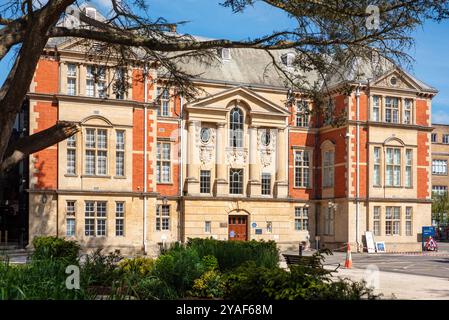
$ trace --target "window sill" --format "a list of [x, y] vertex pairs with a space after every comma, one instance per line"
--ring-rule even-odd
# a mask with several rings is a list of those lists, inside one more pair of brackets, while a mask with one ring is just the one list
[[78, 177], [78, 175], [76, 174], [64, 174], [64, 177]]
[[111, 176], [107, 175], [89, 175], [85, 174], [80, 176], [82, 177], [80, 178], [102, 178], [111, 179]]
[[402, 186], [385, 186], [385, 188], [400, 189], [405, 187], [401, 185]]
[[157, 185], [173, 185], [173, 182], [157, 182]]
[[312, 188], [310, 187], [302, 187], [294, 186], [293, 189], [299, 189], [308, 190], [312, 190]]
[[125, 179], [128, 177], [124, 176], [115, 176], [112, 178], [117, 179]]

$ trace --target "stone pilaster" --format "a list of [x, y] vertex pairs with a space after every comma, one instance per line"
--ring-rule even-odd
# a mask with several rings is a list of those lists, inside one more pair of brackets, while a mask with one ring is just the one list
[[277, 168], [276, 173], [276, 196], [279, 198], [283, 198], [288, 196], [288, 185], [286, 173], [286, 144], [285, 129], [281, 127], [278, 131], [278, 140], [276, 153], [277, 155], [277, 159], [276, 164]]
[[261, 192], [260, 173], [260, 166], [257, 160], [257, 126], [249, 126], [249, 137], [250, 141], [249, 150], [249, 182], [248, 180], [249, 186], [248, 190], [250, 196], [260, 196]]
[[228, 195], [229, 191], [228, 189], [227, 172], [227, 167], [225, 161], [225, 123], [217, 123], [216, 148], [216, 195]]
[[200, 193], [199, 186], [199, 170], [197, 158], [197, 151], [195, 147], [196, 145], [196, 128], [197, 122], [190, 120], [186, 123], [188, 123], [188, 129], [187, 152], [188, 156], [187, 169], [187, 176], [186, 180], [187, 188], [187, 195], [197, 195]]

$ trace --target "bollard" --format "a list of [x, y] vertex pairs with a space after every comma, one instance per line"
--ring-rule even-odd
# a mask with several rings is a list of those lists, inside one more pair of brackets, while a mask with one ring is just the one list
[[302, 256], [303, 248], [303, 246], [300, 242], [299, 247], [299, 256]]

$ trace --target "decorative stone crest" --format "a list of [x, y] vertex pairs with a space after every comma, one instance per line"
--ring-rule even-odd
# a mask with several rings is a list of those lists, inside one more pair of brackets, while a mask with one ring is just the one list
[[226, 163], [232, 166], [239, 165], [245, 165], [247, 162], [248, 154], [248, 150], [245, 148], [227, 148], [226, 151]]
[[204, 145], [200, 147], [200, 160], [203, 165], [207, 164], [211, 162], [213, 158], [213, 154], [214, 148], [213, 146], [204, 146]]

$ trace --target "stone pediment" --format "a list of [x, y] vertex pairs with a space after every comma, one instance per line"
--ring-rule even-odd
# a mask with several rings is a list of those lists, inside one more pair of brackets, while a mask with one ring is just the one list
[[288, 116], [288, 111], [284, 108], [274, 103], [245, 87], [235, 87], [192, 102], [187, 105], [187, 109], [203, 109], [227, 111], [235, 105], [231, 102], [238, 101], [248, 107], [250, 114], [262, 114], [281, 116]]
[[417, 80], [413, 77], [404, 71], [397, 68], [384, 74], [374, 81], [371, 85], [377, 87], [392, 89], [397, 89], [417, 91], [425, 91], [428, 89], [426, 85], [422, 84]]

